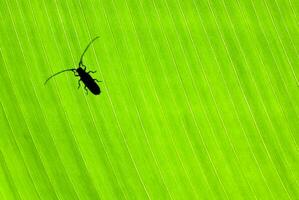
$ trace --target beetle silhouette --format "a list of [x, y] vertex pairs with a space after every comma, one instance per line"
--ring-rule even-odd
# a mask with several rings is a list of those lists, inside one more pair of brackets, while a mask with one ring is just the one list
[[68, 71], [72, 71], [76, 77], [77, 76], [81, 78], [78, 81], [78, 89], [80, 88], [80, 84], [81, 80], [83, 82], [85, 86], [84, 88], [86, 91], [87, 94], [88, 92], [87, 88], [95, 95], [99, 95], [101, 92], [100, 88], [96, 82], [103, 82], [98, 80], [91, 77], [90, 73], [96, 73], [96, 71], [90, 71], [86, 72], [86, 67], [83, 63], [83, 57], [86, 52], [91, 44], [97, 39], [100, 37], [98, 36], [97, 36], [89, 42], [87, 46], [81, 56], [77, 70], [76, 68], [66, 69], [56, 73], [51, 76], [46, 80], [44, 84], [46, 84], [50, 79], [59, 74]]

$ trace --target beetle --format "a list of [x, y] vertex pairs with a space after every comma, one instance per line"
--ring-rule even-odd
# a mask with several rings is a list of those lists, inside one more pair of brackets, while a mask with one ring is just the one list
[[74, 68], [66, 69], [58, 72], [49, 77], [45, 82], [44, 85], [52, 78], [57, 75], [64, 72], [68, 71], [72, 71], [76, 77], [77, 76], [81, 78], [78, 81], [78, 89], [80, 88], [80, 84], [81, 80], [83, 82], [85, 86], [84, 88], [86, 91], [87, 94], [88, 92], [87, 88], [95, 95], [99, 95], [101, 92], [100, 88], [96, 82], [103, 82], [98, 80], [91, 77], [90, 73], [96, 73], [96, 71], [86, 71], [86, 67], [83, 63], [83, 57], [86, 52], [91, 44], [97, 39], [100, 37], [98, 36], [97, 36], [89, 42], [87, 46], [81, 56], [77, 70], [76, 68]]

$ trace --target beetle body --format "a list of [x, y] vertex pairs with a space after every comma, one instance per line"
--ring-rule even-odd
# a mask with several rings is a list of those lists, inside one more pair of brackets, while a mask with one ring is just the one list
[[84, 89], [88, 92], [86, 88], [87, 88], [95, 95], [99, 95], [101, 92], [100, 88], [96, 82], [102, 82], [95, 79], [91, 77], [90, 73], [94, 73], [97, 71], [86, 71], [86, 67], [83, 63], [83, 57], [85, 53], [91, 44], [99, 37], [96, 37], [92, 40], [91, 40], [87, 46], [82, 54], [80, 59], [78, 68], [76, 69], [77, 68], [66, 69], [56, 73], [51, 76], [46, 80], [44, 84], [45, 84], [53, 77], [61, 73], [68, 71], [72, 71], [76, 77], [77, 76], [81, 78], [79, 79], [78, 84], [79, 84], [78, 88], [80, 87], [80, 83], [81, 81], [83, 82], [85, 86]]
[[100, 88], [97, 84], [96, 81], [98, 81], [97, 79], [93, 79], [90, 74], [90, 73], [94, 73], [92, 71], [86, 72], [84, 68], [78, 67], [76, 70], [77, 73], [80, 78], [79, 82], [79, 86], [80, 86], [80, 82], [81, 80], [84, 84], [86, 90], [86, 86], [94, 95], [99, 95], [101, 92]]

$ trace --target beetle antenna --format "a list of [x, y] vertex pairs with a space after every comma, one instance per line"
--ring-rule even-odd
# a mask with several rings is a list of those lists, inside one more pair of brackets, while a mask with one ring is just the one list
[[91, 44], [97, 39], [100, 37], [98, 36], [96, 37], [89, 42], [89, 43], [82, 54], [80, 58], [79, 65], [80, 67], [83, 62], [83, 57], [86, 52]]
[[59, 74], [67, 71], [71, 71], [75, 72], [77, 70], [74, 68], [70, 68], [72, 69], [68, 69], [60, 71], [54, 74], [47, 79], [44, 84], [45, 85], [50, 79]]

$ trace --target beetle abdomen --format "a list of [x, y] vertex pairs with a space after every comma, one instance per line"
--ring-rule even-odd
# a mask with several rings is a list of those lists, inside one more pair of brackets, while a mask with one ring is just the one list
[[81, 68], [78, 68], [77, 71], [81, 79], [81, 80], [85, 85], [93, 94], [97, 95], [101, 93], [100, 88], [94, 80], [90, 75], [91, 74], [89, 74]]
[[85, 84], [86, 86], [93, 94], [98, 95], [101, 93], [100, 88], [94, 80], [92, 83]]

